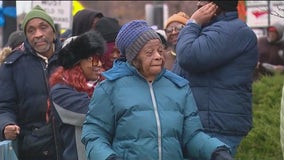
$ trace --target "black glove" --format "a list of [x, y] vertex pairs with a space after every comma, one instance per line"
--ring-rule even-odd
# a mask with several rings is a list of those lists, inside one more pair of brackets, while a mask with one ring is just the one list
[[233, 160], [233, 158], [229, 152], [226, 150], [222, 149], [220, 150], [216, 150], [213, 154], [211, 160]]
[[112, 154], [105, 160], [121, 160], [123, 159], [114, 154]]

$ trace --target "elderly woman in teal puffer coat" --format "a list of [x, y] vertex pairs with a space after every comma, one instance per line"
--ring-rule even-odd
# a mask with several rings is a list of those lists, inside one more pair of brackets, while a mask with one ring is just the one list
[[103, 160], [116, 160], [120, 159], [127, 160], [181, 160], [186, 157], [201, 160], [232, 160], [228, 146], [216, 138], [212, 138], [202, 132], [202, 127], [195, 102], [187, 80], [180, 77], [164, 68], [163, 49], [161, 41], [157, 33], [142, 20], [134, 20], [122, 26], [116, 38], [116, 44], [123, 56], [115, 61], [113, 68], [103, 73], [106, 80], [102, 81], [96, 88], [90, 103], [88, 112], [83, 126], [82, 141], [85, 145], [88, 159]]

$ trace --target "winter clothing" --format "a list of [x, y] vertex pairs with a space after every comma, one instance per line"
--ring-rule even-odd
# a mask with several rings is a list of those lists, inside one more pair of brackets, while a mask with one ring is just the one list
[[5, 45], [8, 47], [12, 47], [10, 48], [14, 49], [19, 46], [23, 43], [25, 39], [25, 35], [23, 31], [15, 31], [13, 32], [9, 35], [7, 44]]
[[65, 30], [61, 35], [60, 33], [60, 39], [62, 42], [66, 42], [64, 41], [72, 36], [72, 30], [70, 29]]
[[212, 160], [233, 160], [233, 159], [229, 153], [228, 155], [228, 151], [224, 150], [218, 150], [218, 149], [213, 153]]
[[190, 21], [180, 32], [176, 49], [177, 53], [177, 62], [174, 67], [173, 71], [189, 80], [191, 88], [197, 104], [202, 123], [207, 133], [211, 132], [231, 136], [246, 136], [252, 127], [252, 86], [253, 72], [257, 63], [257, 38], [255, 34], [243, 21], [239, 20], [237, 12], [225, 12], [217, 16], [207, 25], [203, 27]]
[[279, 41], [283, 38], [284, 26], [278, 22], [275, 23], [271, 25], [272, 26], [267, 27], [267, 31], [274, 31], [278, 33], [278, 37], [277, 41]]
[[73, 39], [67, 44], [62, 48], [59, 54], [59, 63], [65, 68], [71, 68], [79, 62], [80, 60], [85, 59], [92, 56], [93, 55], [102, 55], [105, 51], [106, 46], [105, 41], [101, 35], [97, 32], [92, 30], [85, 33], [87, 33], [88, 34], [83, 34]]
[[52, 28], [54, 32], [56, 31], [53, 19], [47, 14], [45, 10], [44, 10], [38, 5], [34, 7], [25, 17], [22, 23], [23, 30], [26, 35], [26, 29], [27, 23], [31, 20], [35, 18], [40, 18], [44, 20], [49, 23], [49, 24]]
[[108, 43], [111, 42], [115, 42], [115, 39], [121, 27], [116, 19], [108, 17], [102, 17], [97, 23], [95, 27], [95, 30], [101, 33], [104, 38]]
[[101, 18], [105, 16], [100, 12], [98, 12], [94, 10], [86, 9], [84, 9], [79, 11], [74, 15], [73, 19], [72, 30], [72, 36], [77, 36], [92, 29], [94, 21], [94, 20], [96, 17]]
[[12, 53], [12, 49], [9, 47], [5, 47], [1, 50], [0, 55], [0, 65], [2, 65], [4, 61], [7, 57], [9, 55]]
[[[258, 60], [260, 64], [259, 65], [257, 69], [255, 71], [255, 78], [256, 80], [260, 78], [263, 75], [273, 75], [274, 71], [273, 73], [273, 66], [279, 65], [284, 66], [284, 61], [281, 57], [282, 54], [283, 56], [284, 50], [284, 45], [283, 34], [284, 26], [279, 23], [276, 23], [269, 27], [268, 26], [268, 30], [272, 27], [276, 29], [276, 32], [278, 32], [278, 39], [275, 41], [269, 41], [267, 37], [268, 36], [260, 37], [258, 40], [258, 50], [259, 56]], [[266, 64], [270, 65], [272, 68], [272, 69], [267, 68], [266, 65]]]
[[166, 38], [166, 35], [163, 34], [163, 32], [156, 30], [156, 32], [158, 35], [160, 39], [162, 44], [163, 44], [163, 45], [166, 50], [168, 46]]
[[[176, 53], [175, 49], [177, 41], [177, 39], [180, 29], [176, 29], [178, 28], [182, 28], [185, 25], [189, 18], [189, 17], [186, 13], [182, 12], [178, 12], [177, 14], [174, 14], [168, 18], [165, 24], [164, 31], [167, 38], [168, 47], [164, 55], [165, 61], [165, 68], [169, 69], [167, 70], [172, 70], [173, 68], [173, 66], [176, 60]], [[175, 30], [175, 32], [172, 31]], [[170, 28], [169, 26], [170, 24]], [[172, 24], [173, 23], [175, 24]]]
[[212, 1], [221, 8], [226, 11], [237, 11], [238, 0], [224, 1], [219, 0], [215, 1]]
[[[24, 42], [24, 50], [14, 50], [9, 56], [5, 58], [4, 62], [0, 67], [0, 115], [1, 119], [0, 124], [0, 141], [4, 140], [5, 138], [3, 134], [4, 127], [9, 124], [15, 124], [19, 125], [21, 129], [18, 138], [19, 159], [23, 160], [38, 159], [44, 160], [47, 159], [55, 159], [55, 157], [48, 157], [54, 152], [55, 146], [54, 144], [51, 145], [52, 149], [36, 152], [30, 149], [30, 147], [40, 141], [41, 137], [36, 137], [40, 135], [34, 135], [36, 131], [40, 129], [44, 126], [46, 126], [46, 114], [48, 94], [49, 90], [48, 85], [47, 78], [57, 65], [57, 52], [61, 47], [60, 41], [56, 38], [55, 47], [56, 52], [48, 60], [48, 64], [45, 64], [44, 60], [38, 56], [27, 41]], [[54, 143], [54, 141], [50, 141], [49, 143]]]
[[[148, 160], [183, 159], [184, 155], [190, 158], [203, 159], [209, 160], [218, 147], [225, 148], [228, 152], [229, 148], [224, 143], [215, 138], [212, 138], [202, 132], [203, 128], [199, 118], [195, 102], [188, 84], [188, 81], [170, 72], [163, 68], [163, 60], [160, 54], [160, 46], [147, 46], [150, 52], [140, 52], [137, 66], [129, 62], [127, 55], [131, 52], [126, 52], [126, 58], [122, 57], [116, 60], [113, 67], [102, 75], [107, 79], [101, 82], [96, 88], [90, 103], [88, 112], [83, 126], [82, 141], [85, 145], [88, 159], [96, 159], [100, 160], [111, 159], [146, 159]], [[130, 45], [142, 45], [142, 48], [151, 43], [151, 40], [160, 39], [152, 31], [145, 21], [137, 20], [133, 20], [124, 25], [118, 34], [117, 43], [121, 50], [127, 50]], [[156, 72], [141, 73], [138, 68], [142, 68], [150, 66], [143, 63], [148, 58], [154, 61], [153, 64], [161, 63], [159, 71], [155, 65]], [[133, 33], [139, 34], [139, 37], [134, 38]], [[152, 78], [147, 77], [148, 73], [156, 74], [149, 76]], [[155, 45], [159, 45], [158, 41], [154, 41]], [[136, 44], [135, 39], [142, 43]], [[128, 41], [122, 42], [122, 37]], [[148, 41], [143, 43], [144, 38]], [[134, 44], [130, 42], [134, 39]], [[141, 50], [133, 50], [138, 52]], [[147, 58], [143, 57], [147, 54]], [[136, 90], [140, 92], [132, 92]]]
[[115, 44], [115, 40], [118, 33], [121, 27], [116, 19], [108, 17], [102, 17], [97, 23], [95, 27], [95, 30], [101, 33], [102, 37], [103, 36], [107, 43], [107, 49], [105, 54], [104, 55], [104, 61], [103, 68], [107, 70], [111, 68], [113, 64], [114, 59], [118, 58], [120, 54], [119, 50], [116, 48]]
[[[100, 83], [96, 88], [93, 96], [98, 98], [91, 99], [88, 112], [83, 126], [82, 141], [86, 146], [88, 159], [95, 159], [102, 160], [114, 154], [123, 159], [143, 159], [152, 160], [162, 159], [164, 160], [183, 159], [183, 149], [189, 157], [193, 157], [199, 159], [205, 159], [209, 160], [212, 154], [218, 146], [224, 146], [226, 145], [217, 139], [208, 136], [202, 132], [202, 125], [199, 118], [195, 102], [192, 93], [186, 80], [164, 69], [156, 78], [152, 83], [147, 82], [135, 68], [127, 62], [117, 59], [113, 68], [103, 73], [107, 80]], [[132, 92], [136, 90], [140, 92]]]
[[[75, 72], [70, 72], [79, 61], [95, 55], [100, 56], [104, 55], [105, 45], [105, 41], [99, 33], [95, 31], [88, 31], [78, 36], [73, 40], [70, 41], [59, 53], [59, 64], [62, 64], [65, 70], [58, 75], [58, 69], [50, 78], [50, 83], [51, 87], [50, 92], [50, 99], [54, 107], [54, 112], [56, 116], [55, 120], [59, 127], [58, 131], [59, 135], [62, 139], [63, 150], [62, 152], [63, 160], [86, 160], [85, 152], [85, 148], [81, 142], [81, 135], [83, 122], [85, 118], [85, 114], [87, 113], [91, 94], [89, 96], [86, 90], [80, 90], [82, 83], [80, 83], [80, 88], [78, 81], [83, 82], [83, 84], [87, 85], [84, 78], [78, 75], [76, 76], [70, 78], [68, 74], [71, 74]], [[70, 79], [76, 82], [74, 86], [69, 84]], [[56, 79], [56, 81], [53, 85], [52, 78]], [[77, 71], [78, 74], [84, 71]], [[87, 88], [90, 88], [93, 90], [93, 86]], [[59, 81], [57, 79], [61, 79]]]
[[178, 22], [185, 25], [189, 18], [189, 17], [186, 13], [182, 12], [177, 12], [179, 13], [174, 14], [168, 18], [165, 24], [164, 28], [167, 28], [168, 25], [173, 22]]
[[[152, 28], [147, 26], [147, 22], [143, 20], [135, 20], [130, 23], [123, 25], [120, 31], [117, 36], [116, 40], [116, 44], [120, 51], [122, 55], [126, 56], [127, 61], [130, 62], [136, 57], [139, 52], [148, 41], [152, 39], [160, 39], [159, 35]], [[131, 30], [131, 32], [128, 31]]]
[[90, 98], [87, 93], [83, 92], [79, 92], [74, 88], [67, 85], [59, 83], [52, 87], [51, 86], [50, 95], [55, 111], [56, 122], [59, 127], [58, 128], [59, 135], [62, 141], [62, 145], [63, 149], [62, 154], [62, 160], [86, 160], [85, 152], [85, 148], [81, 142], [82, 126], [85, 119], [85, 114], [87, 113], [90, 100]]

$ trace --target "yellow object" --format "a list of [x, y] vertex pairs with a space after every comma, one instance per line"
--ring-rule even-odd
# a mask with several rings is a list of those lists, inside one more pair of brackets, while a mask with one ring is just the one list
[[176, 56], [176, 53], [172, 51], [171, 50], [171, 54], [174, 56]]
[[[79, 1], [75, 0], [73, 0], [72, 3], [72, 16], [73, 16], [79, 11], [83, 9], [85, 9], [85, 8]], [[67, 30], [65, 29], [61, 29], [60, 32], [61, 34], [65, 32]]]
[[168, 18], [164, 26], [164, 28], [167, 28], [168, 25], [173, 22], [178, 22], [184, 25], [185, 25], [188, 20], [190, 17], [184, 12], [179, 12], [175, 14], [174, 14]]
[[73, 16], [79, 11], [83, 9], [85, 9], [85, 8], [79, 1], [75, 0], [71, 1], [74, 2], [72, 4], [73, 8], [72, 13]]

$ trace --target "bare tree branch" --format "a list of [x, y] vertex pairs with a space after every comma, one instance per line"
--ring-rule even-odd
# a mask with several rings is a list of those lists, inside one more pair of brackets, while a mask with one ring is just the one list
[[284, 8], [281, 8], [278, 4], [277, 6], [277, 10], [272, 10], [271, 9], [270, 14], [281, 18], [284, 18]]

